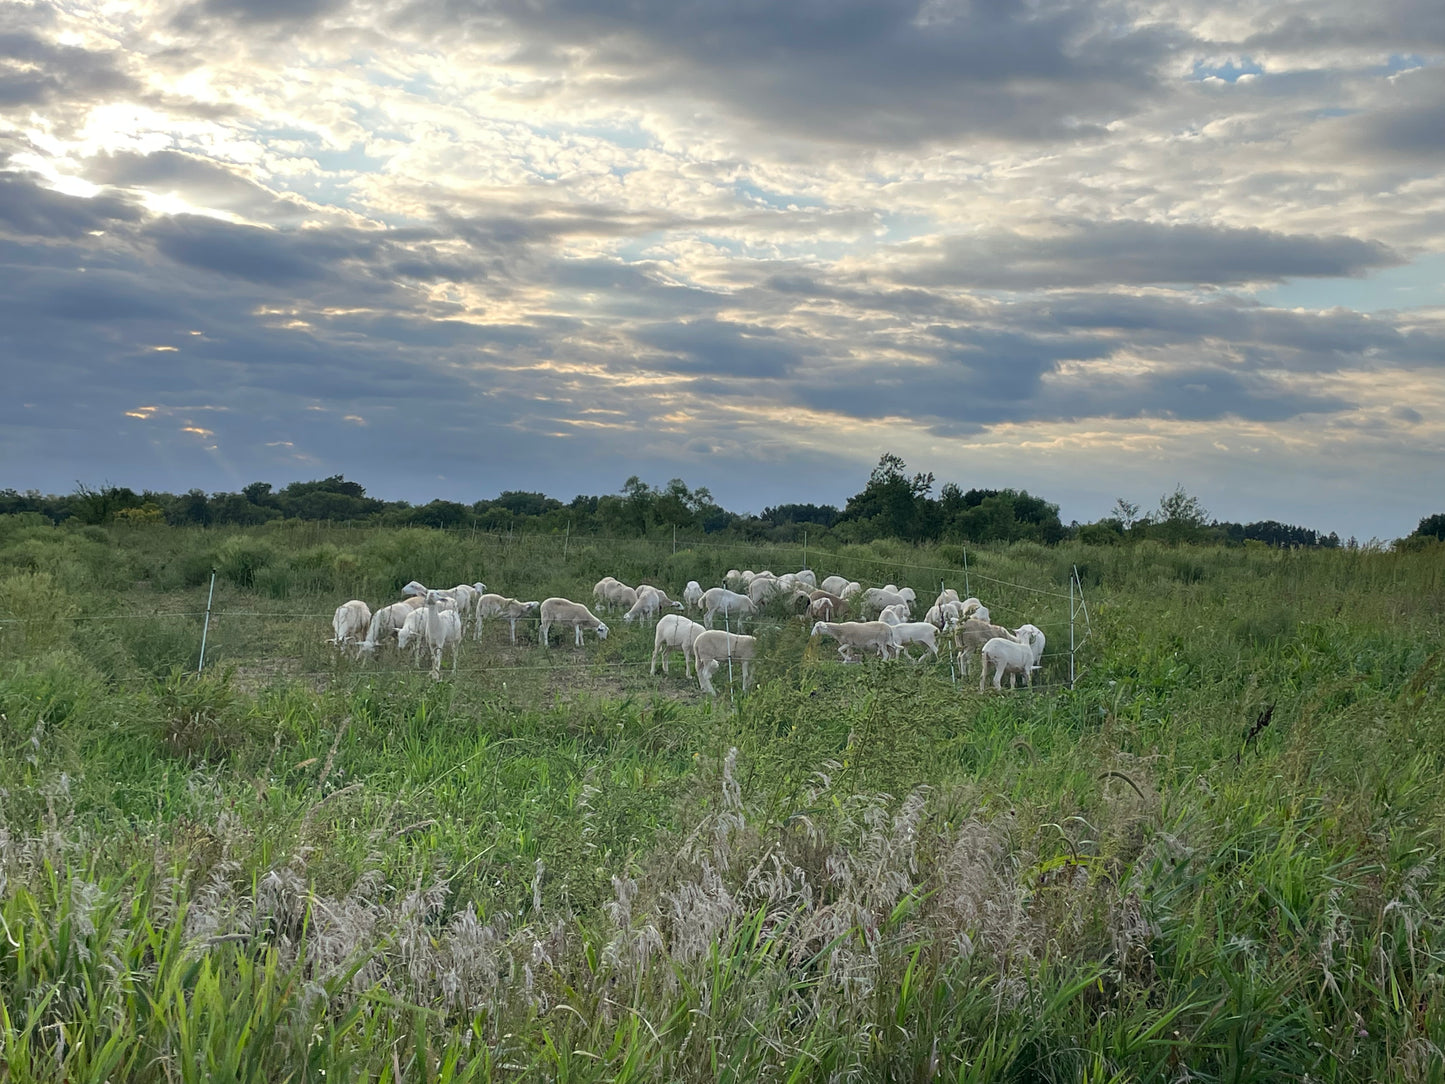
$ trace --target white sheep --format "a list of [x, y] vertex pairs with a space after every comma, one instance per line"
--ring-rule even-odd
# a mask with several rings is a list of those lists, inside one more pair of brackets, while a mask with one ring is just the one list
[[411, 612], [425, 603], [425, 597], [413, 596], [379, 609], [373, 613], [365, 639], [359, 646], [361, 651], [369, 653], [373, 652], [389, 637], [398, 632]]
[[756, 607], [749, 596], [731, 591], [725, 588], [712, 588], [704, 592], [702, 603], [704, 610], [704, 625], [711, 629], [714, 615], [720, 612], [727, 616], [736, 618], [741, 621], [742, 616], [756, 614]]
[[711, 680], [712, 676], [726, 660], [741, 662], [743, 692], [747, 690], [749, 678], [750, 664], [756, 654], [757, 641], [755, 637], [708, 629], [698, 635], [693, 643], [696, 672], [701, 689], [709, 695], [717, 695]]
[[747, 588], [747, 595], [755, 606], [760, 606], [782, 590], [777, 579], [767, 574], [760, 573], [751, 580]]
[[871, 588], [863, 593], [862, 612], [866, 615], [879, 613], [886, 607], [901, 604], [905, 606], [907, 614], [911, 616], [911, 605], [917, 599], [911, 588], [897, 589], [890, 585], [884, 588]]
[[694, 655], [693, 648], [695, 639], [705, 631], [704, 626], [678, 614], [667, 614], [660, 618], [656, 628], [650, 673], [655, 674], [659, 657], [661, 657], [664, 673], [669, 673], [669, 657], [671, 649], [680, 649], [684, 656], [686, 676], [692, 676]]
[[940, 607], [947, 602], [959, 602], [959, 596], [955, 589], [943, 588], [935, 601], [934, 605]]
[[415, 580], [411, 580], [402, 589], [402, 595], [410, 597], [418, 597], [424, 599], [428, 591], [426, 586]]
[[906, 602], [886, 606], [878, 613], [877, 619], [895, 626], [908, 622], [911, 616]]
[[966, 677], [970, 674], [972, 657], [991, 639], [1000, 638], [1018, 641], [1013, 631], [983, 620], [969, 618], [954, 627], [953, 634], [958, 666], [961, 674]]
[[1031, 673], [1036, 660], [1034, 644], [1036, 630], [1031, 626], [1025, 626], [1032, 631], [1026, 633], [1027, 639], [1023, 642], [1002, 638], [992, 638], [985, 643], [981, 652], [982, 663], [981, 670], [980, 692], [985, 691], [990, 665], [994, 668], [994, 689], [1001, 690], [1002, 678], [1007, 671], [1010, 679], [1010, 688], [1016, 687], [1016, 676], [1022, 673], [1026, 685], [1031, 686]]
[[937, 642], [938, 628], [932, 624], [927, 622], [903, 622], [893, 626], [893, 636], [896, 653], [908, 654], [901, 649], [911, 644], [921, 644], [933, 654], [935, 661], [939, 656]]
[[683, 600], [686, 608], [691, 609], [699, 608], [699, 604], [704, 592], [697, 580], [689, 580], [683, 591]]
[[414, 661], [419, 662], [421, 649], [425, 639], [425, 605], [409, 611], [402, 624], [397, 630], [397, 648], [402, 651], [412, 647]]
[[360, 651], [360, 646], [368, 631], [372, 616], [369, 606], [364, 601], [352, 599], [344, 603], [336, 609], [333, 619], [334, 637], [327, 642], [335, 644], [339, 647], [351, 646]]
[[826, 578], [818, 585], [819, 589], [841, 596], [842, 591], [849, 583], [845, 576], [833, 575]]
[[543, 647], [549, 647], [548, 630], [554, 624], [564, 627], [573, 627], [575, 631], [576, 646], [583, 646], [583, 628], [594, 630], [599, 639], [607, 639], [608, 627], [584, 605], [558, 597], [552, 597], [542, 601], [540, 608], [540, 637]]
[[594, 587], [594, 599], [600, 608], [619, 608], [625, 611], [637, 602], [637, 590], [608, 575], [599, 581]]
[[[456, 599], [444, 596], [441, 592], [431, 591], [427, 596], [425, 605], [416, 611], [422, 618], [424, 639], [433, 656], [431, 675], [434, 680], [439, 680], [443, 653], [446, 647], [452, 647], [452, 671], [457, 669], [458, 655], [462, 637], [462, 623], [460, 614], [456, 610]], [[444, 606], [445, 602], [451, 602], [452, 606]]]
[[1044, 652], [1046, 640], [1043, 631], [1033, 624], [1023, 624], [1015, 632], [1016, 638], [1021, 642], [1027, 642], [1031, 641], [1033, 649], [1033, 658], [1032, 669], [1039, 669], [1039, 664]]
[[624, 621], [628, 623], [641, 619], [656, 617], [663, 608], [682, 609], [682, 605], [670, 599], [659, 589], [646, 584], [636, 588], [636, 600], [624, 615]]
[[534, 613], [541, 603], [535, 601], [525, 602], [493, 593], [478, 596], [476, 608], [476, 625], [475, 638], [480, 639], [485, 617], [503, 617], [509, 621], [512, 645], [516, 644], [515, 630], [518, 621]]
[[816, 590], [818, 586], [815, 573], [812, 570], [804, 569], [795, 574], [797, 580], [800, 584], [805, 586], [810, 590]]
[[966, 615], [963, 604], [957, 601], [946, 601], [941, 603], [937, 603], [926, 613], [925, 620], [941, 630], [945, 630], [950, 628], [964, 620]]
[[839, 622], [818, 621], [813, 625], [810, 636], [828, 635], [839, 643], [839, 653], [845, 662], [854, 661], [855, 654], [860, 655], [871, 651], [886, 659], [896, 657], [896, 646], [892, 632], [893, 627], [882, 621], [856, 622]]

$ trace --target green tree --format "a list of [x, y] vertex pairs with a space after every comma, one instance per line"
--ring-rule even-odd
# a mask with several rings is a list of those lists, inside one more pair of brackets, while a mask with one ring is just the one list
[[867, 525], [875, 536], [890, 536], [916, 541], [936, 533], [938, 526], [938, 502], [929, 498], [935, 479], [932, 473], [916, 472], [910, 479], [904, 460], [892, 453], [885, 453], [873, 470], [863, 491], [849, 498], [839, 522], [855, 522]]

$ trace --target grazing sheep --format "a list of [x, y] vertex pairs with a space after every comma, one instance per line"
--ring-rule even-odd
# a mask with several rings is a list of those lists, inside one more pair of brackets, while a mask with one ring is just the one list
[[845, 577], [834, 575], [825, 578], [818, 588], [836, 595], [841, 595], [842, 590], [847, 586], [849, 582]]
[[363, 601], [354, 599], [344, 603], [336, 609], [333, 619], [334, 637], [327, 642], [335, 644], [339, 647], [350, 646], [355, 647], [359, 653], [361, 644], [368, 631], [372, 616], [369, 606]]
[[886, 659], [896, 657], [896, 646], [892, 631], [893, 627], [882, 621], [856, 622], [837, 622], [817, 621], [812, 628], [810, 636], [827, 635], [839, 642], [839, 653], [845, 662], [850, 662], [865, 653], [871, 651]]
[[594, 586], [594, 599], [600, 608], [618, 608], [624, 611], [631, 608], [637, 601], [637, 590], [609, 576], [602, 579]]
[[1010, 630], [986, 621], [970, 618], [955, 626], [953, 631], [958, 667], [962, 676], [966, 677], [970, 674], [972, 657], [991, 639], [998, 638], [1016, 640], [1015, 634]]
[[425, 637], [425, 605], [412, 610], [407, 614], [403, 623], [397, 630], [397, 645], [400, 652], [412, 647], [414, 661], [419, 663], [421, 650]]
[[800, 584], [805, 586], [810, 590], [816, 590], [818, 586], [815, 573], [810, 570], [804, 569], [795, 574], [797, 580]]
[[683, 598], [686, 608], [693, 609], [699, 608], [699, 604], [704, 592], [697, 580], [689, 580], [683, 591]]
[[906, 606], [906, 614], [911, 616], [911, 607], [916, 597], [910, 588], [895, 589], [890, 587], [869, 589], [863, 593], [863, 601], [861, 609], [864, 614], [877, 614], [887, 607], [900, 604]]
[[583, 629], [590, 629], [595, 631], [599, 639], [607, 639], [608, 627], [585, 606], [559, 597], [550, 597], [540, 604], [540, 637], [543, 647], [549, 647], [548, 632], [553, 623], [562, 627], [573, 627], [575, 631], [576, 646], [583, 646]]
[[425, 603], [424, 597], [412, 596], [401, 601], [378, 609], [372, 616], [365, 639], [360, 645], [360, 650], [369, 653], [374, 652], [386, 638], [398, 632], [403, 625], [408, 614]]
[[926, 613], [925, 620], [941, 630], [945, 630], [950, 628], [964, 620], [966, 615], [963, 604], [957, 601], [946, 601], [942, 603], [937, 603]]
[[518, 620], [528, 616], [535, 612], [540, 604], [536, 601], [525, 602], [491, 593], [478, 596], [476, 607], [476, 623], [475, 638], [480, 640], [484, 618], [498, 616], [507, 619], [510, 627], [512, 645], [516, 644], [515, 630]]
[[941, 606], [947, 602], [959, 602], [959, 596], [955, 589], [944, 588], [935, 601], [934, 606]]
[[663, 608], [682, 609], [682, 605], [670, 599], [659, 589], [646, 584], [636, 588], [636, 600], [624, 615], [624, 621], [630, 623], [635, 620], [656, 617]]
[[747, 588], [747, 594], [755, 607], [759, 607], [782, 590], [778, 580], [774, 577], [760, 573], [752, 579]]
[[684, 655], [686, 676], [693, 676], [693, 645], [697, 637], [705, 631], [704, 626], [678, 614], [667, 614], [660, 618], [656, 628], [650, 673], [655, 674], [660, 655], [664, 672], [669, 673], [669, 657], [672, 649], [680, 649]]
[[1026, 685], [1031, 687], [1031, 673], [1036, 659], [1034, 648], [1035, 632], [1029, 632], [1025, 642], [1001, 638], [993, 638], [987, 641], [980, 652], [982, 657], [980, 692], [985, 691], [990, 665], [994, 667], [994, 689], [1001, 690], [1002, 678], [1007, 671], [1010, 679], [1010, 688], [1016, 687], [1016, 676], [1022, 673]]
[[740, 661], [742, 665], [742, 689], [747, 691], [751, 661], [755, 658], [757, 643], [756, 637], [715, 630], [704, 630], [693, 642], [696, 672], [700, 686], [708, 695], [717, 695], [710, 678], [725, 661], [732, 660]]
[[719, 612], [731, 617], [741, 618], [746, 615], [756, 614], [756, 607], [749, 596], [737, 593], [724, 588], [712, 588], [704, 592], [702, 603], [704, 610], [704, 625], [711, 629], [714, 615]]
[[411, 580], [402, 589], [402, 595], [409, 597], [418, 597], [424, 599], [428, 591], [426, 586], [415, 580]]

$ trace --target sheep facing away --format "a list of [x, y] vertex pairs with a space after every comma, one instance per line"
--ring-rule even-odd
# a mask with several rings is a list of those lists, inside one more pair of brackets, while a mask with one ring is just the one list
[[551, 626], [572, 627], [575, 631], [575, 642], [577, 646], [583, 646], [583, 629], [590, 629], [595, 631], [599, 639], [606, 639], [609, 628], [584, 605], [559, 597], [550, 597], [540, 604], [540, 639], [544, 647], [549, 647], [548, 632]]
[[339, 647], [350, 646], [360, 652], [362, 643], [369, 629], [372, 616], [369, 606], [363, 601], [354, 599], [344, 603], [336, 609], [333, 619], [334, 637], [327, 642], [335, 644]]
[[702, 690], [709, 695], [717, 695], [711, 680], [713, 675], [725, 661], [741, 661], [742, 685], [744, 693], [748, 688], [750, 665], [756, 654], [757, 641], [755, 637], [718, 630], [707, 629], [697, 636], [693, 643], [696, 673]]
[[756, 606], [747, 595], [719, 587], [710, 589], [704, 592], [701, 604], [704, 609], [704, 625], [708, 628], [712, 627], [714, 615], [718, 613], [741, 620], [742, 616], [755, 614]]
[[361, 651], [368, 653], [374, 652], [384, 640], [399, 632], [410, 612], [425, 604], [425, 597], [413, 596], [393, 604], [379, 608], [372, 616], [365, 639], [359, 646]]
[[650, 673], [655, 675], [659, 656], [665, 673], [669, 673], [669, 659], [672, 650], [682, 650], [685, 663], [685, 676], [692, 676], [694, 656], [693, 649], [696, 638], [705, 631], [704, 626], [678, 614], [667, 614], [660, 618], [656, 627]]

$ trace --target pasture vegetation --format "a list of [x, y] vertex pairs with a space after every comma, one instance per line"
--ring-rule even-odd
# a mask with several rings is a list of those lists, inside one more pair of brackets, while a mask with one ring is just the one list
[[[1438, 864], [1445, 828], [1441, 553], [1021, 543], [968, 555], [972, 589], [1009, 625], [1030, 620], [1067, 645], [1068, 575], [1078, 566], [1093, 625], [1072, 690], [1063, 657], [1049, 657], [1040, 690], [999, 695], [952, 683], [947, 664], [842, 666], [785, 615], [765, 623], [760, 683], [751, 694], [707, 703], [680, 674], [649, 676], [650, 628], [541, 652], [531, 626], [515, 650], [497, 622], [439, 684], [395, 655], [359, 665], [324, 645], [331, 608], [349, 597], [386, 602], [410, 578], [441, 586], [479, 579], [518, 598], [587, 597], [596, 578], [715, 584], [728, 567], [798, 568], [798, 546], [670, 546], [532, 537], [279, 523], [246, 530], [71, 526], [11, 515], [0, 523], [0, 1075], [18, 1081], [681, 1080], [1445, 1080], [1445, 887]], [[877, 541], [809, 555], [814, 568], [933, 595], [961, 549]], [[193, 674], [210, 569], [220, 570], [205, 674]]]

